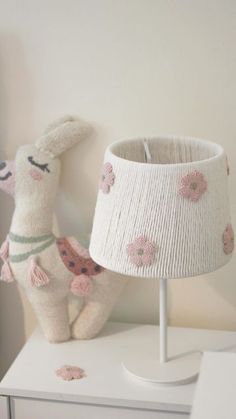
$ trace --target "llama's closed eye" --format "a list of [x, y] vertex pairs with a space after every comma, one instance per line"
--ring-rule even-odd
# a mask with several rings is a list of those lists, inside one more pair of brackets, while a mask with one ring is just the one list
[[48, 164], [47, 163], [43, 164], [41, 164], [35, 161], [31, 155], [30, 157], [29, 155], [28, 160], [33, 166], [35, 166], [44, 172], [46, 171], [46, 172], [50, 173], [50, 171], [48, 167]]
[[4, 181], [8, 179], [8, 178], [12, 176], [12, 174], [13, 173], [9, 172], [7, 173], [3, 176], [0, 176], [0, 181]]

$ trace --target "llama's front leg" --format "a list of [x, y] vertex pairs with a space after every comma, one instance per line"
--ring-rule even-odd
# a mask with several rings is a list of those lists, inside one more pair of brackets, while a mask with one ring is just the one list
[[66, 341], [70, 339], [71, 335], [69, 323], [68, 306], [68, 302], [67, 298], [66, 298], [58, 302], [50, 302], [44, 303], [36, 302], [32, 302], [36, 315], [43, 331], [45, 337], [48, 341], [53, 343]]
[[116, 301], [127, 281], [124, 277], [120, 278], [110, 272], [106, 271], [94, 278], [95, 286], [94, 290], [87, 300], [84, 307], [72, 325], [72, 336], [77, 339], [89, 339], [95, 337], [101, 330], [108, 318]]

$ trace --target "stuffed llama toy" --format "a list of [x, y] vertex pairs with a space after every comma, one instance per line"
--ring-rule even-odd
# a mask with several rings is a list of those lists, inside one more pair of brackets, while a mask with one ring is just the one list
[[[89, 339], [98, 334], [109, 316], [113, 306], [125, 283], [125, 279], [112, 278], [112, 273], [107, 271], [98, 265], [90, 258], [88, 250], [82, 247], [75, 238], [56, 238], [52, 231], [54, 203], [59, 182], [60, 170], [60, 156], [67, 150], [79, 142], [82, 138], [87, 136], [90, 130], [90, 126], [79, 119], [71, 117], [64, 117], [48, 127], [44, 135], [37, 140], [35, 144], [21, 146], [17, 152], [15, 161], [0, 162], [0, 188], [15, 197], [15, 210], [12, 220], [10, 231], [0, 250], [0, 256], [3, 261], [1, 273], [1, 280], [8, 282], [17, 281], [24, 289], [33, 307], [46, 338], [51, 342], [60, 342], [68, 340], [71, 336], [78, 339]], [[82, 299], [83, 307], [71, 327], [69, 323], [68, 308], [68, 298], [71, 293]]]

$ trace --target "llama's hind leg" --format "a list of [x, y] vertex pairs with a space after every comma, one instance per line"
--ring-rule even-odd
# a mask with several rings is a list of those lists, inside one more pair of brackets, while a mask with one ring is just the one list
[[84, 307], [79, 315], [72, 324], [72, 336], [77, 339], [90, 339], [96, 336], [101, 330], [111, 313], [113, 306], [125, 285], [127, 280], [124, 277], [120, 278], [110, 272], [106, 271], [94, 278], [95, 284], [95, 288], [92, 294], [88, 297]]
[[33, 307], [45, 337], [49, 342], [61, 342], [69, 340], [71, 336], [71, 333], [69, 324], [68, 303], [67, 298], [66, 298], [58, 302], [44, 303], [33, 303]]

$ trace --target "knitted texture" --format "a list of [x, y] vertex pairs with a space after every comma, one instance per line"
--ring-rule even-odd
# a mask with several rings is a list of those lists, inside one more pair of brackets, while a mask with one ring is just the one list
[[84, 370], [79, 367], [75, 366], [65, 365], [56, 370], [56, 375], [64, 380], [69, 381], [76, 379], [80, 379], [86, 377], [85, 372]]
[[36, 147], [43, 152], [55, 157], [63, 153], [68, 149], [76, 145], [77, 143], [91, 132], [91, 126], [84, 121], [76, 117], [69, 116], [58, 119], [59, 120], [49, 126], [44, 135], [36, 141]]
[[69, 240], [65, 238], [58, 238], [57, 243], [58, 248], [61, 258], [68, 270], [72, 272], [75, 276], [82, 274], [89, 275], [96, 275], [102, 272], [104, 269], [93, 261], [88, 254], [85, 257], [80, 255], [76, 250], [80, 247], [77, 245], [74, 249]]
[[0, 258], [1, 258], [3, 262], [7, 261], [9, 256], [9, 241], [6, 239], [3, 243], [0, 248]]
[[[0, 188], [14, 195], [15, 203], [15, 209], [11, 224], [8, 240], [0, 250], [0, 257], [5, 261], [1, 271], [1, 279], [7, 282], [15, 280], [23, 287], [33, 307], [39, 322], [48, 341], [53, 342], [60, 342], [70, 339], [72, 332], [74, 337], [83, 338], [89, 338], [95, 336], [100, 331], [111, 311], [114, 303], [125, 283], [123, 279], [117, 281], [118, 286], [114, 287], [107, 272], [105, 273], [101, 267], [91, 259], [88, 250], [83, 248], [74, 238], [56, 240], [52, 232], [54, 208], [61, 170], [61, 164], [59, 156], [66, 150], [73, 146], [90, 132], [90, 126], [76, 117], [65, 117], [58, 120], [47, 129], [45, 135], [36, 141], [36, 145], [32, 144], [21, 146], [18, 150], [14, 162], [0, 162]], [[68, 298], [73, 293], [83, 306], [83, 310], [78, 315], [74, 322], [72, 331], [70, 325], [68, 311]]]
[[14, 277], [12, 273], [12, 271], [10, 265], [8, 261], [5, 261], [1, 269], [1, 273], [0, 277], [2, 281], [9, 283], [14, 281]]
[[82, 274], [83, 275], [76, 276], [71, 283], [70, 288], [71, 292], [75, 295], [82, 296], [88, 296], [93, 290], [93, 283], [92, 278], [86, 275]]
[[43, 271], [39, 265], [38, 266], [37, 260], [35, 257], [31, 257], [29, 261], [29, 267], [27, 275], [27, 279], [32, 286], [40, 288], [38, 287], [47, 286], [50, 281], [50, 279], [47, 274]]
[[7, 193], [13, 196], [14, 195], [15, 183], [15, 165], [13, 161], [9, 161], [1, 162], [0, 160], [0, 179], [1, 189]]
[[233, 246], [228, 197], [227, 178], [227, 162], [225, 153], [221, 146], [207, 141], [190, 138], [153, 138], [146, 140], [152, 160], [148, 162], [143, 139], [120, 141], [114, 143], [106, 150], [104, 162], [109, 164], [114, 174], [115, 181], [108, 194], [104, 194], [102, 190], [99, 190], [90, 245], [90, 252], [93, 259], [98, 263], [113, 271], [138, 277], [169, 278], [189, 277], [213, 271], [227, 263], [232, 254]]

